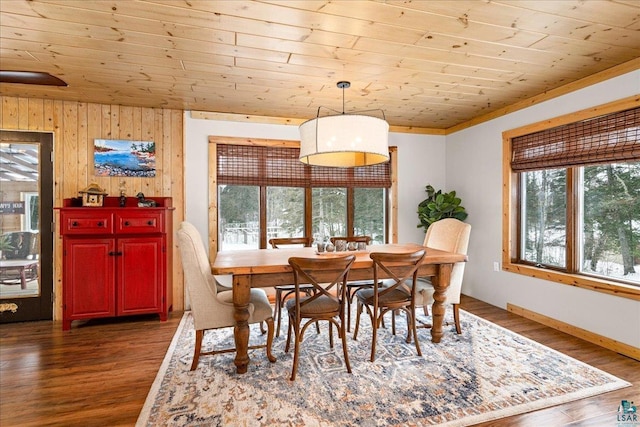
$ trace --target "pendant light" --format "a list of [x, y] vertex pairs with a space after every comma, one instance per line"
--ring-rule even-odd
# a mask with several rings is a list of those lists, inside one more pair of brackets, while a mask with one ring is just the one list
[[384, 113], [381, 109], [383, 118], [359, 114], [367, 111], [351, 113], [345, 113], [344, 89], [351, 87], [349, 81], [341, 81], [336, 84], [343, 92], [343, 106], [342, 113], [329, 109], [339, 114], [320, 117], [320, 106], [316, 118], [306, 121], [299, 126], [300, 136], [300, 161], [310, 165], [348, 168], [367, 166], [389, 161], [388, 136], [389, 125], [384, 118]]

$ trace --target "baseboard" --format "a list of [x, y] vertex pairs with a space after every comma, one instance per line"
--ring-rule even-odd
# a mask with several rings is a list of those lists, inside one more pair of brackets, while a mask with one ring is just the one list
[[512, 304], [507, 304], [507, 311], [514, 313], [528, 319], [560, 331], [616, 352], [639, 361], [640, 361], [640, 349], [594, 333], [543, 315]]

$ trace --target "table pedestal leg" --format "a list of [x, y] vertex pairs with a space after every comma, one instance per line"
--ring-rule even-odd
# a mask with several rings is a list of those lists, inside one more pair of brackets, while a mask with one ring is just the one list
[[438, 271], [437, 275], [432, 277], [432, 283], [434, 287], [434, 301], [432, 307], [432, 326], [431, 330], [432, 342], [439, 343], [443, 335], [442, 327], [444, 319], [445, 309], [446, 291], [449, 285], [452, 267], [452, 264], [440, 264], [438, 267]]
[[236, 350], [236, 357], [234, 362], [237, 368], [237, 374], [243, 374], [247, 372], [249, 361], [248, 351], [249, 333], [249, 326], [248, 321], [249, 317], [250, 285], [248, 276], [238, 276], [234, 275], [233, 280], [233, 301], [235, 309], [234, 317], [236, 322], [234, 330], [234, 335]]

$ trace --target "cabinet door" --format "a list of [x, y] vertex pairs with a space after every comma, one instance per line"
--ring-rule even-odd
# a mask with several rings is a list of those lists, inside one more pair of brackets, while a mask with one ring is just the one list
[[64, 244], [64, 253], [63, 294], [64, 302], [63, 311], [65, 320], [113, 316], [115, 315], [115, 288], [114, 284], [115, 274], [115, 239], [105, 238], [66, 238]]
[[118, 265], [117, 269], [118, 279], [118, 297], [117, 306], [119, 315], [128, 314], [157, 313], [161, 311], [162, 307], [164, 277], [163, 272], [165, 268], [163, 253], [163, 237], [137, 237], [133, 238], [117, 238], [118, 252], [122, 254], [118, 259]]

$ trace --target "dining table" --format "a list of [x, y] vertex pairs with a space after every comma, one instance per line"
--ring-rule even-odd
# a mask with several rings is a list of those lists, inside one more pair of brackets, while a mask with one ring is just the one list
[[[452, 267], [455, 263], [468, 261], [466, 255], [426, 247], [413, 243], [406, 244], [384, 244], [370, 245], [364, 250], [325, 253], [318, 253], [314, 247], [304, 247], [273, 249], [222, 250], [217, 253], [211, 269], [213, 275], [232, 275], [232, 285], [235, 322], [234, 335], [236, 350], [236, 356], [234, 362], [238, 374], [246, 373], [249, 365], [248, 346], [250, 329], [248, 328], [250, 289], [290, 284], [294, 283], [293, 273], [288, 261], [290, 257], [334, 257], [354, 254], [356, 258], [348, 275], [348, 280], [373, 280], [373, 262], [369, 255], [374, 252], [385, 252], [406, 253], [426, 249], [426, 255], [417, 271], [420, 277], [429, 276], [434, 287], [434, 301], [431, 309], [432, 319], [431, 338], [433, 343], [439, 343], [443, 335], [443, 323], [445, 308], [446, 291], [449, 285]], [[383, 271], [379, 278], [386, 278]]]

